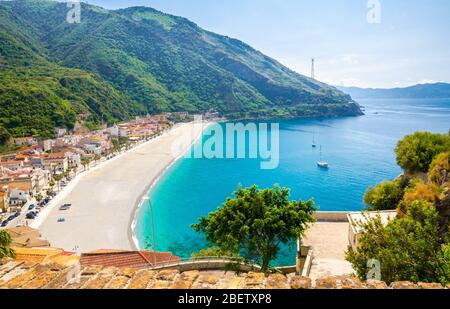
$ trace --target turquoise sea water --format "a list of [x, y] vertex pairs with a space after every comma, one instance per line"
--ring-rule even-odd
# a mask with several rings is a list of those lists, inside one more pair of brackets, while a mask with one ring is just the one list
[[[402, 172], [396, 164], [393, 150], [397, 141], [405, 135], [416, 131], [447, 132], [450, 128], [450, 100], [358, 100], [366, 109], [366, 116], [328, 119], [280, 120], [280, 163], [278, 168], [273, 170], [260, 170], [260, 160], [250, 159], [181, 159], [175, 163], [161, 179], [148, 195], [153, 207], [156, 251], [171, 251], [178, 256], [187, 257], [206, 246], [203, 237], [193, 232], [189, 225], [196, 222], [200, 216], [205, 216], [222, 204], [240, 183], [244, 186], [256, 184], [262, 187], [270, 187], [277, 183], [292, 189], [291, 197], [295, 199], [314, 199], [322, 211], [351, 211], [364, 209], [363, 195], [368, 186], [374, 185], [382, 180], [395, 178]], [[149, 205], [147, 201], [138, 213], [138, 221], [135, 231], [142, 249], [151, 242], [151, 222]], [[280, 265], [291, 265], [295, 263], [295, 247], [291, 245], [282, 249], [275, 264]], [[319, 144], [323, 149], [323, 159], [330, 163], [330, 170], [319, 169], [316, 164], [319, 159]], [[312, 148], [313, 131], [318, 148]], [[199, 147], [202, 140], [192, 147]]]

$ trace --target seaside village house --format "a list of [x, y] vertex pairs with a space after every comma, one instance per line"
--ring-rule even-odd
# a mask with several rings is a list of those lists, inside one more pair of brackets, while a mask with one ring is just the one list
[[36, 177], [30, 173], [25, 172], [23, 173], [8, 173], [0, 178], [0, 187], [4, 188], [7, 187], [9, 194], [9, 206], [20, 206], [26, 203], [29, 197], [33, 195], [36, 191]]
[[103, 138], [99, 137], [87, 137], [83, 138], [78, 142], [77, 147], [78, 147], [84, 150], [85, 154], [97, 155], [101, 155], [103, 153], [107, 153], [107, 151], [110, 147], [108, 143]]
[[38, 142], [38, 146], [45, 152], [51, 151], [55, 143], [55, 140], [47, 139], [48, 140], [43, 140]]
[[19, 137], [14, 139], [14, 144], [17, 145], [27, 146], [28, 145], [33, 145], [37, 146], [38, 145], [38, 141], [33, 137]]
[[57, 128], [56, 127], [55, 132], [57, 138], [65, 136], [67, 133], [67, 129], [65, 128]]
[[48, 168], [46, 168], [53, 172], [52, 173], [56, 174], [60, 174], [65, 172], [67, 171], [69, 167], [69, 163], [68, 159], [65, 155], [64, 153], [52, 153], [45, 157], [44, 158], [44, 165], [48, 166]]

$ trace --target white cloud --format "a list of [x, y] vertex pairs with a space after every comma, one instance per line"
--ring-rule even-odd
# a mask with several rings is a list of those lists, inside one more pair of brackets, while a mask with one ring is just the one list
[[340, 59], [341, 62], [347, 65], [356, 65], [360, 63], [359, 58], [360, 58], [358, 54], [344, 54]]

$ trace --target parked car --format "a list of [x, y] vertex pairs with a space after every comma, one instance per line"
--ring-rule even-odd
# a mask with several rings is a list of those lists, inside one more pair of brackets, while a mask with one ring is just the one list
[[36, 205], [33, 204], [29, 205], [28, 210], [32, 210], [35, 206]]
[[14, 213], [14, 217], [17, 218], [19, 215], [20, 217], [21, 212], [20, 211], [16, 211], [18, 212]]
[[61, 217], [59, 218], [58, 218], [57, 222], [65, 222], [65, 218]]
[[28, 212], [30, 213], [27, 213], [26, 218], [27, 219], [33, 219], [37, 216], [32, 212]]
[[10, 215], [7, 219], [8, 222], [11, 221], [16, 218], [14, 215]]
[[1, 227], [4, 227], [8, 225], [9, 221], [7, 220], [6, 220], [2, 222]]
[[69, 209], [70, 208], [64, 205], [62, 206], [60, 206], [59, 209], [60, 211], [64, 211]]

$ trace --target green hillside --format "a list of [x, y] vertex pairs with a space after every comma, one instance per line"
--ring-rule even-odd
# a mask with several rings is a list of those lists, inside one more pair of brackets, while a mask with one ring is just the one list
[[67, 7], [65, 3], [46, 1], [21, 0], [0, 2], [0, 127], [4, 127], [13, 135], [35, 134], [43, 137], [50, 136], [55, 126], [72, 127], [80, 114], [89, 115], [87, 120], [93, 123], [122, 120], [140, 114], [179, 111], [201, 112], [214, 109], [231, 118], [255, 118], [357, 115], [361, 114], [359, 107], [352, 99], [335, 88], [303, 76], [292, 71], [240, 41], [206, 31], [184, 18], [168, 15], [150, 8], [137, 7], [111, 11], [82, 3], [80, 24], [70, 24], [66, 22]]

